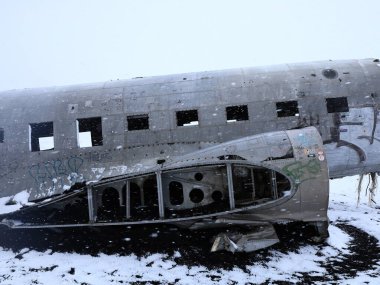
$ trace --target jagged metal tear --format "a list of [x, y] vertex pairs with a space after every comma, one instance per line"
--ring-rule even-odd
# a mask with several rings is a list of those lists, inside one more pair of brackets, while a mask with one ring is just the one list
[[274, 228], [271, 224], [259, 226], [256, 230], [246, 234], [236, 233], [222, 233], [216, 236], [212, 245], [211, 252], [215, 252], [217, 251], [224, 250], [232, 252], [250, 252], [254, 251], [271, 246], [279, 242], [279, 240]]

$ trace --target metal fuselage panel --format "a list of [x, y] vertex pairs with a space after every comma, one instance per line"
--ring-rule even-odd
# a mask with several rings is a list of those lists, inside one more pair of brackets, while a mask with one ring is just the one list
[[[68, 189], [77, 182], [99, 180], [103, 178], [136, 172], [156, 166], [158, 160], [168, 161], [187, 154], [232, 140], [262, 133], [314, 126], [318, 129], [325, 144], [330, 178], [379, 170], [379, 144], [380, 132], [377, 127], [380, 86], [380, 67], [378, 62], [372, 59], [361, 60], [334, 61], [205, 72], [124, 80], [86, 85], [4, 92], [0, 93], [2, 103], [0, 107], [0, 126], [3, 130], [4, 139], [0, 146], [2, 158], [0, 166], [0, 196], [6, 196], [25, 190], [31, 191], [31, 198], [44, 197]], [[78, 148], [78, 119], [101, 117], [102, 145], [83, 148]], [[54, 150], [31, 151], [30, 133], [31, 123], [52, 122], [54, 131]], [[249, 119], [227, 123], [226, 107], [247, 106]], [[178, 126], [176, 111], [197, 110], [198, 125]], [[349, 109], [343, 112], [328, 112], [326, 98], [346, 97]], [[149, 129], [129, 130], [127, 116], [148, 115]], [[297, 101], [298, 115], [280, 116], [277, 102]], [[335, 70], [336, 74], [325, 74], [325, 70]]]
[[298, 221], [327, 224], [327, 213], [329, 186], [328, 172], [322, 140], [316, 128], [308, 127], [294, 130], [265, 133], [231, 141], [181, 156], [142, 172], [118, 176], [91, 183], [79, 190], [46, 199], [3, 217], [3, 223], [15, 228], [126, 225], [154, 223], [168, 223], [190, 228], [219, 227], [235, 224], [250, 226], [281, 222]]

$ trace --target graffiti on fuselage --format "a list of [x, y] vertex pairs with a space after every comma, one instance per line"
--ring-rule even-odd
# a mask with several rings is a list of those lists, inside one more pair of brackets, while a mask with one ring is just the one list
[[84, 162], [82, 158], [77, 156], [71, 156], [73, 157], [62, 159], [57, 159], [45, 162], [38, 163], [33, 165], [29, 167], [29, 174], [34, 180], [38, 186], [40, 191], [49, 190], [48, 192], [55, 191], [57, 187], [64, 188], [64, 182], [67, 181], [71, 183], [71, 184], [75, 184], [80, 176], [80, 171], [82, 167]]
[[112, 155], [108, 152], [91, 151], [80, 155], [75, 155], [68, 158], [60, 158], [34, 164], [28, 167], [29, 174], [33, 179], [38, 187], [37, 192], [42, 193], [50, 193], [54, 192], [58, 189], [64, 189], [69, 187], [77, 182], [83, 182], [84, 178], [82, 174], [84, 163], [88, 163], [107, 162], [112, 160]]
[[301, 178], [307, 175], [308, 174], [314, 175], [318, 174], [321, 170], [321, 168], [319, 162], [315, 159], [314, 159], [305, 163], [298, 161], [294, 163], [288, 165], [283, 168], [284, 174], [285, 174], [297, 181], [301, 182]]

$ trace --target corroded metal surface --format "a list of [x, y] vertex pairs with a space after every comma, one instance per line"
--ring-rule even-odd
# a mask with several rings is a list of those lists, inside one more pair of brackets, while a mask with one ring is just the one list
[[[0, 195], [5, 197], [27, 189], [32, 200], [59, 194], [58, 198], [35, 207], [49, 209], [50, 205], [78, 206], [66, 201], [65, 192], [80, 191], [79, 196], [86, 204], [85, 216], [70, 225], [107, 224], [125, 224], [161, 222], [196, 228], [208, 227], [212, 224], [220, 226], [231, 224], [291, 221], [301, 221], [313, 223], [322, 229], [327, 227], [328, 178], [379, 171], [380, 132], [378, 128], [380, 83], [380, 62], [374, 59], [318, 62], [162, 76], [74, 86], [0, 92], [2, 103], [0, 107]], [[38, 220], [45, 226], [52, 226], [55, 222]]]
[[[368, 59], [364, 60], [333, 61], [195, 73], [133, 79], [85, 85], [1, 92], [0, 125], [4, 133], [4, 139], [0, 146], [2, 161], [0, 167], [0, 195], [5, 196], [24, 190], [30, 191], [33, 199], [65, 191], [78, 181], [92, 181], [112, 176], [134, 172], [157, 165], [157, 160], [166, 160], [235, 139], [266, 132], [298, 128], [312, 125], [318, 129], [325, 143], [326, 155], [328, 160], [330, 177], [337, 177], [378, 170], [379, 131], [377, 127], [380, 84], [379, 80], [380, 68], [378, 61]], [[79, 148], [76, 122], [79, 118], [102, 117], [102, 145], [86, 148]], [[54, 122], [54, 150], [30, 152], [29, 125], [43, 122]], [[250, 119], [227, 123], [225, 107], [246, 104]], [[177, 127], [176, 122], [176, 110], [198, 110], [198, 125]], [[142, 114], [149, 115], [149, 129], [128, 131], [127, 116]], [[344, 112], [327, 113], [326, 98], [346, 97], [349, 109]], [[298, 115], [278, 117], [276, 102], [298, 101]], [[327, 69], [334, 69], [337, 76], [330, 79], [322, 72]]]

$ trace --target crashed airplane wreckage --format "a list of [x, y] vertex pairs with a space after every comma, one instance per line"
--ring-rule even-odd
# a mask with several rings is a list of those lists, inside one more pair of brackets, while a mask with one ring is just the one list
[[[320, 239], [328, 237], [328, 205], [329, 179], [349, 175], [379, 172], [380, 133], [377, 127], [380, 85], [380, 60], [366, 59], [362, 60], [334, 61], [151, 77], [87, 85], [3, 92], [0, 120], [0, 149], [3, 159], [0, 169], [0, 185], [3, 196], [27, 190], [34, 204], [0, 217], [1, 223], [14, 228], [90, 227], [163, 223], [190, 229], [220, 228], [221, 233], [214, 238], [212, 250], [251, 251], [271, 245], [279, 241], [273, 226], [279, 223], [302, 222], [314, 225]], [[232, 233], [223, 229], [235, 226], [244, 230]]]
[[328, 171], [321, 137], [314, 127], [303, 129], [268, 133], [236, 140], [202, 150], [160, 164], [143, 172], [109, 178], [96, 182], [91, 182], [81, 188], [56, 197], [47, 199], [9, 215], [1, 222], [15, 228], [41, 228], [87, 226], [122, 225], [157, 223], [166, 223], [193, 229], [199, 229], [218, 226], [223, 227], [235, 225], [248, 228], [255, 228], [256, 231], [231, 239], [226, 233], [216, 237], [212, 250], [225, 249], [233, 251], [251, 251], [277, 243], [278, 238], [271, 224], [283, 221], [305, 221], [315, 224], [320, 230], [321, 236], [327, 237]]

